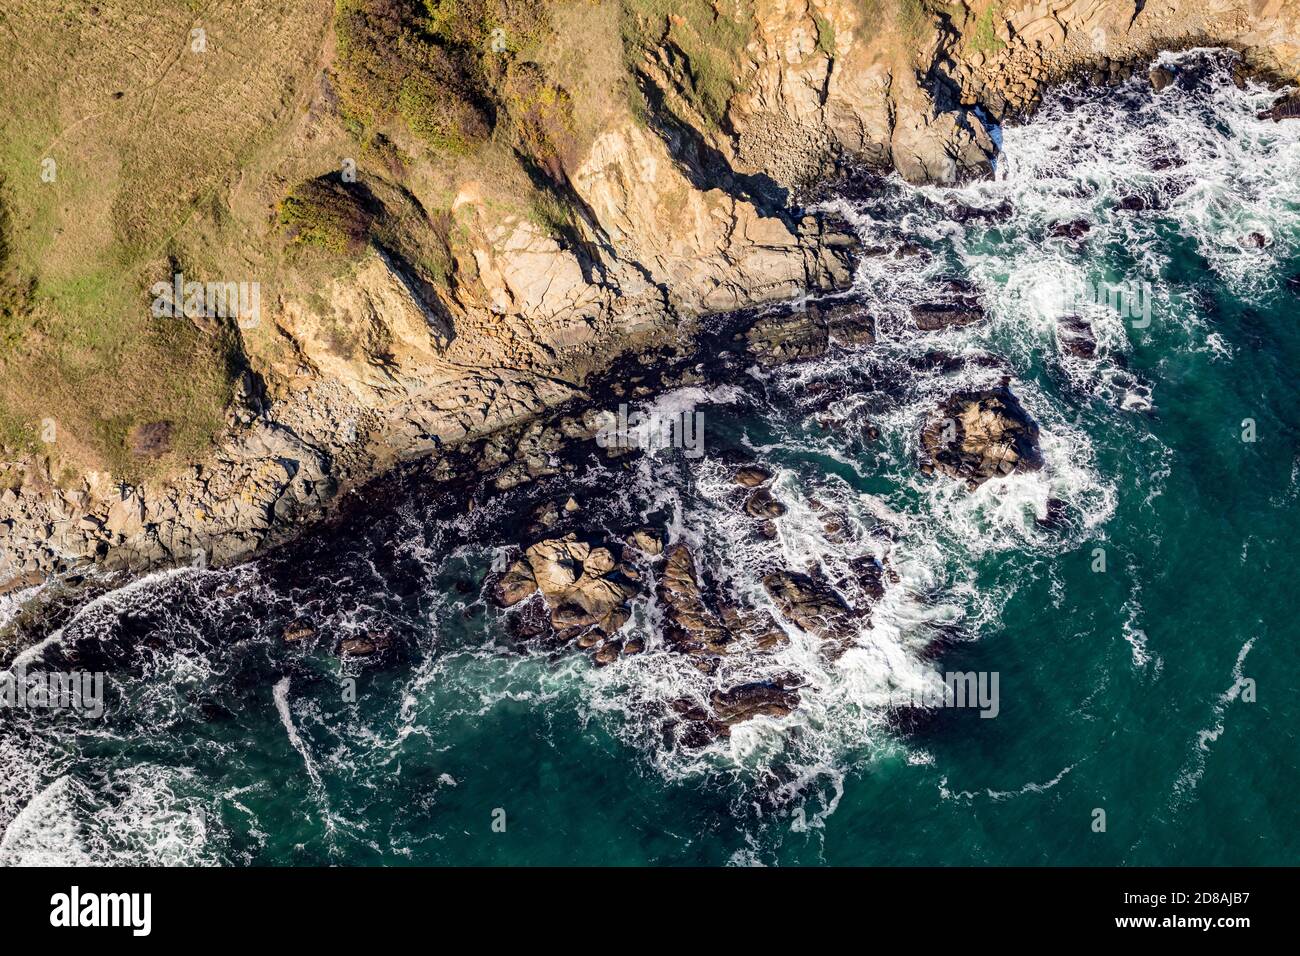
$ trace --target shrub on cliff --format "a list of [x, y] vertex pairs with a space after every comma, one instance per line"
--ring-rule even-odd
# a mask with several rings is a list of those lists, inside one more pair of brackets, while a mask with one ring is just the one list
[[518, 148], [556, 184], [564, 182], [564, 167], [574, 146], [575, 123], [572, 100], [567, 91], [549, 81], [541, 68], [534, 62], [511, 64], [502, 91], [506, 111], [518, 136]]
[[0, 345], [11, 348], [21, 336], [26, 319], [30, 312], [35, 293], [35, 278], [22, 278], [12, 260], [12, 218], [4, 192], [5, 185], [3, 176], [0, 176]]
[[492, 131], [492, 118], [477, 92], [478, 78], [473, 56], [447, 44], [428, 28], [432, 26], [423, 7], [408, 0], [338, 0], [335, 25], [340, 50], [335, 73], [344, 115], [369, 129], [401, 117], [415, 134], [434, 148], [465, 152], [486, 139]]
[[340, 48], [336, 73], [344, 114], [364, 128], [372, 128], [399, 117], [415, 135], [435, 149], [465, 154], [487, 139], [493, 130], [501, 86], [512, 58], [541, 42], [547, 27], [547, 5], [529, 0], [338, 0], [335, 23]]
[[316, 247], [337, 255], [356, 255], [370, 242], [372, 228], [378, 211], [377, 204], [367, 188], [359, 183], [346, 183], [337, 173], [302, 182], [279, 205], [279, 221], [294, 242]]

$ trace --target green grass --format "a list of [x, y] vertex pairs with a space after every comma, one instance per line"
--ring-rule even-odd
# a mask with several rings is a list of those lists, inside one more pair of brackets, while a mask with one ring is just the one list
[[549, 192], [539, 191], [533, 196], [529, 206], [529, 219], [545, 233], [555, 239], [564, 238], [573, 231], [572, 217], [568, 206]]
[[714, 128], [719, 126], [731, 98], [740, 90], [737, 74], [741, 68], [744, 48], [756, 26], [751, 6], [747, 3], [741, 4], [739, 18], [718, 12], [709, 0], [624, 0], [624, 41], [629, 68], [635, 72], [645, 51], [669, 45], [684, 61], [678, 65], [684, 82], [680, 91], [695, 112]]
[[971, 48], [985, 54], [993, 53], [1004, 49], [1006, 45], [996, 34], [994, 27], [994, 17], [998, 4], [995, 0], [979, 15], [969, 42]]
[[836, 56], [836, 45], [833, 25], [826, 18], [814, 13], [813, 17], [817, 30], [817, 49], [832, 59]]
[[920, 38], [928, 30], [931, 15], [924, 0], [898, 0], [897, 11], [897, 17], [898, 29], [903, 36], [912, 39]]

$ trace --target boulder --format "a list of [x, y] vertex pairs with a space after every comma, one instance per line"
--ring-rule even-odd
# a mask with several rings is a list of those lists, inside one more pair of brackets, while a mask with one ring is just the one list
[[530, 564], [522, 559], [513, 563], [510, 567], [493, 585], [492, 599], [499, 607], [506, 608], [514, 606], [532, 595], [537, 589], [537, 583]]
[[753, 517], [761, 519], [768, 519], [780, 517], [787, 512], [786, 506], [772, 496], [771, 492], [764, 488], [758, 488], [749, 495], [744, 505], [746, 513]]
[[573, 586], [582, 572], [582, 563], [589, 553], [590, 547], [578, 541], [573, 533], [562, 539], [548, 539], [533, 545], [525, 553], [525, 558], [529, 566], [538, 589], [547, 597], [562, 594]]
[[608, 548], [600, 547], [591, 550], [583, 562], [583, 569], [586, 574], [598, 577], [612, 571], [616, 565], [616, 561]]
[[656, 530], [649, 528], [639, 528], [632, 531], [626, 538], [626, 545], [648, 556], [654, 557], [663, 553], [664, 544], [661, 534]]
[[1148, 73], [1148, 77], [1152, 87], [1155, 92], [1160, 92], [1173, 83], [1175, 79], [1175, 75], [1171, 70], [1161, 67], [1153, 67]]
[[606, 635], [616, 632], [631, 617], [627, 602], [638, 590], [633, 581], [617, 571], [618, 566], [611, 551], [604, 547], [593, 547], [571, 533], [560, 539], [549, 539], [536, 543], [525, 551], [525, 561], [514, 564], [494, 587], [494, 598], [505, 607], [507, 599], [517, 603], [531, 593], [527, 586], [529, 573], [550, 611], [550, 623], [560, 637], [567, 639], [578, 637], [593, 628]]
[[972, 490], [990, 478], [1037, 469], [1042, 463], [1038, 440], [1038, 428], [1005, 384], [995, 389], [958, 393], [946, 400], [922, 432], [921, 441], [925, 457], [922, 464], [930, 466], [926, 472], [937, 470], [959, 480], [964, 480]]
[[1096, 357], [1097, 342], [1090, 324], [1080, 316], [1066, 316], [1058, 319], [1056, 330], [1058, 345], [1064, 353], [1079, 358], [1092, 359]]
[[755, 488], [768, 482], [772, 476], [768, 471], [758, 466], [749, 465], [739, 468], [734, 476], [735, 482], [742, 487]]
[[784, 618], [807, 633], [829, 640], [847, 641], [857, 632], [856, 619], [859, 615], [850, 608], [835, 591], [822, 581], [807, 574], [782, 570], [766, 575], [763, 580], [764, 586]]

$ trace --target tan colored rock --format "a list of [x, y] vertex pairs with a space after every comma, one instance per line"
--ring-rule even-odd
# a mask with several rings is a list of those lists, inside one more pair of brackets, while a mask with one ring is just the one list
[[972, 488], [991, 478], [1039, 468], [1042, 462], [1038, 444], [1038, 428], [1004, 384], [996, 389], [958, 394], [945, 401], [923, 430], [922, 444], [928, 463], [941, 472], [965, 482]]
[[662, 535], [654, 529], [646, 528], [637, 528], [628, 535], [627, 544], [646, 555], [653, 557], [662, 554], [664, 548]]

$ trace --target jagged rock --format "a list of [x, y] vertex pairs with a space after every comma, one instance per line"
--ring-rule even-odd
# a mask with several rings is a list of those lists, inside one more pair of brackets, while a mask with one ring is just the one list
[[942, 286], [948, 294], [948, 298], [937, 302], [917, 304], [912, 309], [912, 316], [918, 328], [923, 331], [935, 331], [944, 328], [966, 326], [982, 320], [986, 316], [976, 289], [969, 281], [954, 277], [943, 281]]
[[800, 698], [797, 691], [777, 684], [756, 682], [737, 686], [726, 690], [715, 690], [710, 695], [710, 703], [718, 720], [728, 727], [759, 716], [782, 717], [789, 715], [798, 705]]
[[983, 391], [958, 393], [945, 401], [923, 431], [921, 438], [927, 464], [951, 477], [966, 481], [972, 489], [990, 478], [1041, 468], [1041, 456], [1038, 444], [1038, 428], [1005, 384], [997, 388]]
[[768, 482], [772, 476], [768, 471], [758, 466], [743, 466], [736, 471], [734, 478], [735, 482], [742, 487], [755, 488]]
[[788, 510], [785, 505], [773, 497], [769, 490], [760, 487], [751, 493], [746, 500], [744, 508], [747, 514], [753, 517], [761, 519], [769, 519], [783, 516]]
[[662, 554], [664, 546], [662, 536], [656, 530], [649, 528], [639, 528], [632, 531], [627, 538], [627, 545], [646, 555], [653, 557]]
[[1300, 119], [1300, 93], [1293, 93], [1278, 101], [1275, 105], [1259, 114], [1260, 119], [1269, 119], [1275, 122]]
[[788, 642], [788, 635], [767, 611], [739, 607], [725, 603], [719, 609], [719, 617], [736, 642], [746, 642], [761, 650], [768, 650]]
[[560, 521], [559, 506], [554, 502], [548, 501], [534, 509], [531, 522], [528, 529], [530, 535], [539, 535], [552, 528]]
[[864, 556], [851, 560], [850, 568], [854, 574], [857, 586], [874, 602], [884, 597], [884, 567], [870, 556]]
[[606, 641], [601, 644], [593, 655], [593, 660], [599, 665], [607, 665], [613, 663], [619, 656], [623, 646], [622, 642], [616, 639]]
[[767, 574], [763, 580], [764, 587], [775, 603], [784, 618], [806, 632], [827, 640], [846, 641], [857, 632], [856, 613], [826, 584], [806, 574], [786, 571]]
[[715, 613], [707, 607], [703, 599], [697, 577], [694, 559], [688, 548], [683, 545], [676, 545], [668, 551], [665, 565], [660, 577], [657, 595], [664, 609], [665, 627], [664, 638], [674, 650], [687, 653], [707, 653], [716, 654], [725, 652], [732, 636]]
[[1056, 331], [1059, 346], [1066, 354], [1081, 358], [1091, 359], [1096, 357], [1097, 342], [1090, 324], [1080, 316], [1066, 316], [1058, 319]]
[[508, 608], [526, 599], [537, 590], [537, 583], [530, 564], [522, 560], [514, 562], [510, 567], [493, 585], [492, 598], [499, 607]]
[[577, 541], [575, 534], [569, 534], [563, 539], [549, 539], [533, 545], [525, 553], [525, 558], [530, 568], [537, 587], [546, 596], [562, 594], [573, 586], [582, 572], [582, 564], [590, 550], [590, 546]]
[[832, 339], [840, 344], [865, 345], [875, 342], [875, 322], [858, 303], [850, 302], [809, 304], [801, 309], [759, 319], [746, 333], [748, 351], [762, 364], [769, 366], [818, 357], [826, 352]]
[[949, 219], [960, 223], [994, 221], [1004, 221], [1014, 216], [1015, 208], [1009, 201], [1004, 200], [994, 205], [986, 207], [968, 205], [954, 201], [948, 203], [946, 207]]
[[748, 350], [764, 365], [773, 365], [820, 356], [826, 352], [829, 344], [829, 334], [826, 326], [819, 321], [816, 314], [806, 310], [762, 319], [747, 332]]
[[123, 537], [129, 537], [139, 533], [143, 528], [145, 510], [143, 500], [133, 492], [113, 503], [110, 507], [104, 525], [105, 530]]

